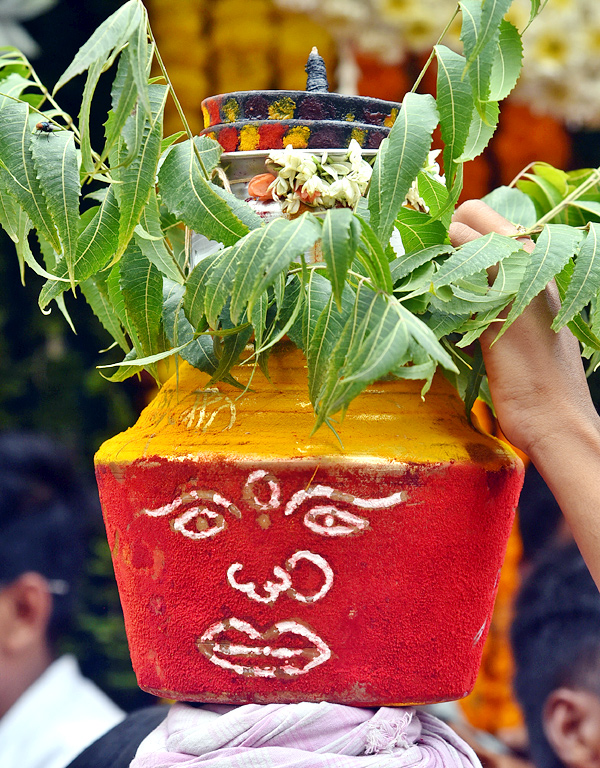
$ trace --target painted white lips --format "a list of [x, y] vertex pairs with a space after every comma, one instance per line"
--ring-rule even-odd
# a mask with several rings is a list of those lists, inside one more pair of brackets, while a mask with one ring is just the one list
[[[263, 633], [258, 630], [249, 623], [234, 617], [211, 625], [198, 640], [196, 644], [200, 652], [204, 654], [208, 660], [218, 666], [244, 676], [271, 678], [290, 678], [305, 674], [330, 658], [331, 652], [328, 646], [319, 636], [306, 626], [294, 621], [279, 621]], [[300, 637], [309, 642], [304, 648], [290, 648], [285, 646], [285, 634]], [[242, 634], [241, 643], [234, 643], [224, 636], [233, 629]], [[261, 660], [261, 664], [248, 663], [252, 658]]]

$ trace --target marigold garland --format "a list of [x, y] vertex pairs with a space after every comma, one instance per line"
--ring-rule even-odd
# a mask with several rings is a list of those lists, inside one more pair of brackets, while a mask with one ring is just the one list
[[[192, 130], [197, 133], [203, 126], [201, 100], [210, 95], [234, 91], [276, 88], [295, 90], [304, 89], [306, 82], [304, 64], [313, 45], [317, 46], [331, 73], [335, 70], [335, 49], [330, 33], [316, 22], [302, 14], [283, 12], [275, 6], [273, 0], [220, 0], [210, 3], [205, 0], [148, 0], [148, 8], [159, 46], [167, 69]], [[182, 129], [181, 122], [173, 104], [168, 104], [165, 116], [165, 129], [168, 134]]]

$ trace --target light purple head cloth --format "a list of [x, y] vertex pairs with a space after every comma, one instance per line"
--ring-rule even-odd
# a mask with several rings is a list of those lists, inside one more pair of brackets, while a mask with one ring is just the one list
[[142, 742], [130, 768], [263, 768], [482, 768], [472, 749], [445, 724], [433, 716], [413, 707], [368, 709], [322, 702], [312, 703], [255, 705], [251, 704], [238, 707], [218, 717], [208, 717], [206, 711], [183, 704], [175, 704], [161, 725]]

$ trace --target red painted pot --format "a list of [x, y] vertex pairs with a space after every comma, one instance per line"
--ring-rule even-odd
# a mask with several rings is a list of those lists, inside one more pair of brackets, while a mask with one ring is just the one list
[[141, 687], [160, 696], [190, 701], [255, 703], [327, 700], [363, 706], [433, 702], [466, 696], [474, 683], [491, 615], [502, 560], [522, 480], [522, 463], [505, 445], [470, 428], [460, 398], [443, 379], [437, 380], [423, 402], [418, 382], [394, 381], [373, 385], [352, 404], [339, 432], [344, 446], [325, 428], [309, 438], [314, 419], [307, 395], [304, 359], [288, 346], [272, 356], [270, 383], [257, 372], [245, 396], [225, 383], [205, 390], [206, 376], [184, 364], [131, 429], [104, 444], [96, 455], [97, 477], [134, 666]]

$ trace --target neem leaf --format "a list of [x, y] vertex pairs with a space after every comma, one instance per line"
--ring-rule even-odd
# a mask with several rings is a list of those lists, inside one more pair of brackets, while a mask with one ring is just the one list
[[457, 163], [461, 163], [469, 161], [479, 156], [487, 146], [492, 137], [495, 132], [499, 119], [499, 104], [493, 100], [480, 105], [481, 115], [477, 110], [473, 111], [470, 127], [464, 149], [461, 155], [455, 159]]
[[46, 200], [48, 209], [58, 232], [63, 257], [73, 286], [75, 282], [73, 266], [77, 256], [77, 248], [79, 221], [79, 200], [81, 189], [79, 177], [79, 162], [73, 134], [67, 130], [57, 132], [44, 141], [42, 136], [32, 142], [32, 155], [39, 183]]
[[590, 302], [592, 298], [598, 294], [598, 287], [600, 283], [600, 223], [590, 223], [588, 233], [576, 257], [574, 270], [565, 295], [562, 301], [562, 306], [551, 327], [557, 331], [572, 320], [577, 313]]
[[[468, 65], [470, 65], [479, 57], [482, 52], [497, 36], [502, 19], [509, 9], [513, 0], [483, 0], [480, 6], [481, 10], [481, 14], [477, 26], [477, 37], [473, 45], [465, 43], [465, 52], [467, 56]], [[467, 1], [463, 0], [460, 4], [463, 9], [463, 19], [464, 17], [464, 11]], [[468, 0], [469, 6], [473, 4], [473, 0]], [[477, 5], [479, 5], [479, 0], [477, 0]]]
[[265, 292], [256, 300], [249, 314], [248, 319], [252, 325], [254, 332], [254, 337], [255, 349], [264, 352], [262, 347], [264, 338], [264, 334], [267, 324], [267, 313], [269, 306], [269, 299], [268, 292]]
[[[518, 188], [536, 201], [544, 213], [549, 211], [559, 204], [563, 198], [563, 193], [552, 182], [540, 175], [527, 173], [523, 174], [523, 178], [517, 183]], [[555, 217], [562, 223], [566, 212], [562, 211]]]
[[[417, 180], [418, 190], [419, 194], [423, 199], [429, 210], [430, 215], [435, 216], [443, 209], [448, 200], [449, 194], [446, 186], [423, 171], [418, 174]], [[450, 211], [447, 216], [451, 217], [452, 213]]]
[[535, 0], [531, 0], [531, 7], [529, 25], [534, 19], [547, 4], [548, 0]]
[[18, 242], [17, 227], [18, 229], [18, 212], [19, 208], [14, 198], [0, 190], [0, 225], [6, 232], [13, 242]]
[[440, 220], [432, 219], [431, 215], [403, 207], [398, 214], [395, 225], [399, 233], [406, 252], [416, 251], [442, 244], [446, 237], [446, 228]]
[[369, 208], [371, 216], [371, 225], [383, 245], [387, 245], [394, 225], [395, 220], [413, 181], [417, 176], [427, 158], [431, 143], [432, 133], [438, 123], [437, 107], [432, 96], [428, 94], [407, 93], [402, 103], [402, 107], [386, 141], [384, 151], [378, 154], [374, 167], [369, 195]]
[[586, 347], [595, 350], [600, 350], [600, 340], [584, 321], [581, 316], [576, 316], [568, 323], [568, 327], [576, 338]]
[[[148, 114], [136, 104], [133, 108], [125, 121], [120, 135], [121, 141], [117, 143], [119, 168], [128, 166], [140, 153], [141, 145], [148, 127]], [[161, 140], [159, 154], [162, 149], [162, 137]]]
[[470, 422], [471, 419], [471, 411], [479, 395], [480, 389], [485, 373], [485, 365], [481, 348], [479, 343], [477, 343], [474, 352], [471, 371], [466, 387], [464, 399], [465, 407], [465, 411]]
[[409, 333], [413, 340], [417, 343], [435, 360], [448, 370], [453, 371], [457, 370], [455, 365], [451, 358], [441, 345], [434, 334], [425, 323], [406, 309], [400, 301], [395, 301], [392, 305], [394, 310], [406, 324]]
[[393, 282], [395, 283], [411, 274], [414, 270], [431, 261], [438, 256], [454, 252], [453, 246], [444, 244], [408, 252], [392, 261], [390, 266]]
[[26, 104], [8, 100], [0, 111], [0, 176], [6, 188], [28, 215], [35, 227], [58, 253], [61, 249], [59, 238], [38, 179], [31, 151], [32, 139], [50, 141], [54, 136], [40, 137], [32, 136], [29, 126], [29, 110]]
[[207, 179], [219, 163], [223, 150], [221, 146], [217, 141], [206, 136], [198, 136], [194, 138], [194, 143], [196, 150], [196, 154], [200, 161], [202, 167], [206, 173]]
[[600, 202], [592, 200], [575, 200], [570, 203], [571, 206], [578, 208], [583, 211], [594, 214], [595, 216], [600, 217]]
[[391, 293], [393, 286], [389, 262], [385, 252], [375, 233], [367, 222], [357, 217], [360, 222], [361, 230], [360, 246], [357, 252], [357, 257], [362, 263], [374, 287], [382, 290], [387, 293]]
[[162, 310], [162, 277], [156, 267], [152, 265], [137, 246], [131, 243], [124, 254], [121, 261], [120, 278], [120, 285], [123, 296], [125, 310], [132, 326], [136, 330], [143, 356], [150, 356], [162, 351], [158, 341]]
[[106, 141], [98, 162], [102, 162], [106, 159], [116, 143], [124, 128], [126, 122], [135, 106], [137, 98], [137, 90], [129, 62], [128, 57], [120, 57], [111, 92], [112, 109], [105, 124], [105, 133]]
[[184, 303], [184, 308], [186, 316], [194, 329], [198, 329], [203, 322], [205, 315], [205, 294], [207, 275], [212, 268], [217, 264], [220, 259], [226, 257], [226, 252], [222, 250], [208, 256], [201, 261], [196, 266], [191, 272], [185, 285], [186, 293]]
[[483, 198], [484, 202], [513, 224], [523, 226], [529, 228], [536, 224], [537, 216], [535, 206], [530, 197], [518, 189], [505, 186], [502, 186], [495, 189]]
[[241, 315], [248, 303], [251, 288], [259, 278], [261, 269], [262, 260], [268, 247], [273, 244], [280, 233], [286, 229], [287, 223], [285, 219], [279, 218], [274, 220], [267, 225], [251, 231], [237, 243], [236, 257], [238, 261], [238, 267], [233, 282], [230, 287], [231, 300], [230, 307], [230, 315], [233, 322], [238, 322]]
[[167, 208], [190, 228], [212, 240], [231, 245], [248, 232], [248, 227], [233, 213], [228, 205], [209, 183], [204, 176], [202, 169], [195, 154], [190, 140], [171, 146], [159, 172], [159, 184], [161, 199]]
[[409, 342], [409, 334], [405, 324], [400, 321], [393, 307], [394, 301], [378, 294], [373, 294], [360, 329], [354, 336], [343, 367], [340, 371], [340, 380], [346, 388], [351, 383], [365, 386], [378, 379], [393, 368], [404, 354]]
[[248, 229], [252, 230], [264, 226], [264, 219], [257, 215], [246, 201], [238, 198], [232, 193], [209, 181], [209, 188], [225, 201], [231, 211]]
[[201, 335], [194, 339], [194, 330], [184, 314], [183, 305], [185, 298], [185, 287], [165, 278], [163, 290], [163, 310], [162, 314], [165, 331], [170, 343], [176, 347], [186, 344], [179, 352], [180, 356], [194, 367], [211, 375], [218, 369], [218, 360], [215, 355], [212, 338], [207, 335]]
[[498, 339], [530, 303], [563, 268], [576, 251], [582, 238], [582, 232], [562, 224], [549, 224], [544, 228], [537, 241], [535, 248], [530, 257], [530, 262], [526, 270], [510, 312], [497, 337]]
[[461, 38], [467, 63], [464, 71], [468, 73], [472, 89], [476, 110], [484, 118], [484, 105], [489, 100], [490, 84], [493, 63], [497, 46], [496, 42], [499, 35], [499, 18], [489, 38], [484, 40], [482, 24], [485, 24], [481, 0], [464, 0], [460, 4], [462, 15]]
[[[346, 407], [367, 385], [380, 378], [405, 359], [405, 354], [409, 344], [409, 335], [406, 325], [393, 309], [394, 299], [377, 294], [364, 288], [358, 290], [354, 309], [351, 313], [335, 350], [345, 352], [343, 364], [336, 370], [330, 370], [323, 392], [319, 394], [317, 405], [318, 413], [317, 423], [321, 423], [329, 416]], [[335, 360], [339, 356], [334, 353], [331, 360]]]
[[499, 101], [507, 97], [513, 90], [519, 77], [523, 53], [521, 38], [518, 30], [508, 21], [503, 19], [500, 26], [500, 33], [491, 74], [489, 99]]
[[288, 336], [298, 349], [306, 352], [303, 339], [302, 316], [300, 313], [305, 297], [304, 286], [300, 278], [296, 273], [287, 278], [284, 293], [282, 299], [278, 304], [279, 314], [279, 325], [288, 326], [287, 331]]
[[[132, 349], [125, 357], [123, 362], [117, 365], [117, 370], [113, 375], [109, 376], [102, 375], [107, 381], [114, 382], [121, 382], [135, 375], [139, 375], [140, 371], [139, 367], [126, 363], [136, 359], [137, 354], [135, 349]], [[103, 367], [113, 367], [109, 365]], [[104, 366], [96, 366], [100, 368]]]
[[110, 301], [106, 284], [106, 274], [100, 274], [89, 278], [79, 284], [85, 298], [94, 313], [100, 322], [125, 353], [128, 353], [130, 349], [124, 334], [118, 317]]
[[0, 110], [4, 107], [7, 102], [12, 101], [19, 98], [24, 90], [34, 85], [31, 81], [21, 76], [20, 74], [13, 72], [0, 81]]
[[299, 261], [301, 256], [312, 247], [321, 234], [322, 230], [320, 220], [310, 213], [305, 213], [293, 220], [286, 220], [285, 227], [275, 235], [267, 251], [261, 254], [258, 277], [251, 289], [248, 301], [250, 309], [254, 302], [274, 281], [279, 273], [286, 271], [294, 260]]
[[[113, 188], [111, 185], [102, 204], [93, 217], [78, 237], [76, 256], [71, 266], [72, 275], [76, 283], [85, 280], [107, 265], [114, 255], [116, 248], [118, 236], [119, 212]], [[44, 285], [39, 295], [39, 305], [42, 310], [66, 288], [65, 283], [55, 280], [51, 280]], [[67, 278], [69, 274], [69, 269], [64, 259], [57, 265], [56, 273], [59, 278]]]
[[[316, 322], [311, 322], [311, 329], [307, 328], [306, 336], [308, 344], [306, 347], [307, 353], [309, 396], [314, 407], [327, 376], [328, 362], [354, 306], [355, 295], [351, 287], [346, 282], [341, 300], [341, 308], [338, 309], [333, 295], [329, 291], [329, 297]], [[313, 279], [320, 277], [313, 273]], [[314, 308], [314, 300], [311, 307]]]
[[129, 40], [125, 55], [129, 62], [131, 71], [137, 90], [139, 103], [148, 115], [152, 114], [152, 110], [150, 102], [147, 71], [148, 67], [148, 37], [146, 25], [139, 23], [129, 38]]
[[333, 293], [339, 309], [341, 310], [341, 299], [346, 283], [346, 276], [348, 268], [356, 255], [361, 231], [361, 225], [350, 209], [328, 209], [323, 223], [322, 242], [322, 253], [329, 272]]
[[103, 62], [99, 61], [95, 61], [90, 64], [83, 93], [79, 115], [80, 141], [82, 161], [82, 167], [84, 171], [89, 172], [93, 170], [94, 165], [90, 140], [89, 118], [90, 118], [91, 103], [98, 81], [102, 72]]
[[152, 107], [152, 121], [146, 116], [144, 130], [139, 152], [128, 166], [122, 169], [120, 179], [120, 210], [119, 241], [115, 261], [122, 255], [131, 239], [146, 204], [154, 187], [162, 136], [162, 113], [169, 90], [164, 86], [152, 84], [149, 88], [149, 96]]
[[221, 251], [219, 259], [215, 260], [205, 279], [204, 298], [204, 313], [211, 328], [217, 328], [220, 315], [231, 294], [231, 290], [240, 260], [239, 252], [244, 250], [246, 242], [240, 241], [234, 245]]
[[457, 280], [478, 273], [499, 262], [522, 247], [518, 240], [495, 233], [491, 233], [483, 237], [468, 242], [456, 250], [442, 265], [433, 279], [433, 285], [436, 290]]
[[360, 283], [352, 307], [337, 341], [330, 354], [326, 375], [321, 377], [323, 382], [313, 404], [315, 413], [317, 418], [313, 432], [315, 431], [335, 413], [337, 409], [333, 406], [339, 386], [339, 372], [345, 362], [349, 349], [363, 319], [365, 314], [361, 310], [361, 292], [367, 291], [369, 298], [375, 294]]
[[437, 45], [434, 49], [438, 63], [437, 86], [437, 104], [440, 120], [441, 135], [445, 146], [443, 155], [447, 186], [451, 186], [455, 173], [454, 162], [462, 154], [466, 144], [473, 110], [473, 98], [469, 82], [463, 76], [466, 61], [464, 57], [442, 45]]
[[136, 226], [135, 231], [135, 241], [146, 257], [168, 278], [179, 283], [183, 283], [184, 276], [175, 258], [165, 245], [163, 232], [161, 226], [159, 208], [155, 190], [152, 188], [148, 202], [141, 212], [140, 224], [145, 232], [151, 237], [147, 238], [143, 236]]
[[[238, 333], [226, 336], [223, 340], [221, 352], [218, 368], [213, 374], [211, 379], [209, 385], [230, 376], [230, 370], [238, 361], [240, 356], [251, 337], [253, 330], [249, 324], [248, 327], [243, 327]], [[231, 321], [227, 313], [225, 313], [221, 320], [223, 328], [232, 328], [236, 327]]]
[[[167, 349], [155, 354], [142, 357], [129, 353], [122, 362], [106, 364], [97, 367], [101, 369], [115, 367], [119, 368], [124, 367], [128, 369], [132, 367], [138, 368], [143, 367], [149, 370], [156, 379], [156, 373], [152, 371], [155, 363], [165, 359], [181, 352], [187, 345], [181, 345], [180, 347]], [[110, 381], [117, 381], [121, 379], [111, 377]], [[132, 374], [128, 372], [126, 378]]]
[[302, 309], [302, 325], [303, 347], [306, 351], [308, 356], [309, 347], [314, 334], [314, 329], [323, 310], [329, 302], [332, 296], [332, 287], [330, 281], [312, 269], [307, 283], [304, 287], [305, 293], [305, 300]]

